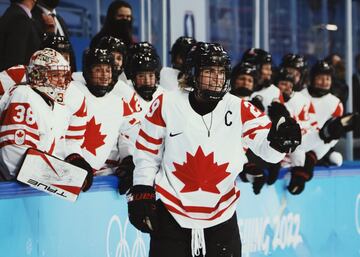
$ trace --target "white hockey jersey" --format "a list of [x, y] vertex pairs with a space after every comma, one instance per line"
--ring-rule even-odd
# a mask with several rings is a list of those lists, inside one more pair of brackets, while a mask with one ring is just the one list
[[253, 93], [250, 98], [252, 99], [257, 97], [261, 100], [267, 114], [267, 109], [270, 104], [274, 101], [279, 101], [282, 103], [284, 102], [283, 97], [279, 89], [279, 88], [272, 84], [268, 87], [265, 87], [262, 89]]
[[160, 84], [165, 90], [170, 91], [177, 90], [179, 89], [178, 76], [180, 72], [179, 70], [169, 67], [163, 67], [160, 72]]
[[245, 160], [245, 154], [243, 148], [243, 141], [247, 144], [255, 154], [270, 162], [278, 162], [285, 156], [269, 146], [267, 135], [271, 124], [267, 116], [260, 112], [249, 103], [229, 94], [225, 95], [212, 112], [202, 116], [196, 113], [192, 108], [188, 99], [189, 92], [177, 90], [160, 95], [152, 103], [149, 110], [142, 123], [136, 142], [136, 150], [134, 156], [135, 167], [133, 185], [156, 185], [156, 191], [168, 210], [182, 227], [199, 229], [213, 226], [229, 219], [233, 214], [236, 208], [236, 203], [240, 195], [239, 189], [235, 185], [236, 178], [241, 171]]
[[26, 82], [26, 67], [23, 65], [17, 65], [0, 72], [0, 98], [4, 93], [4, 92], [14, 85]]
[[6, 103], [1, 103], [0, 142], [0, 171], [4, 179], [9, 180], [15, 177], [21, 164], [21, 161], [27, 148], [31, 147], [41, 150], [58, 157], [55, 153], [63, 153], [62, 144], [58, 144], [68, 125], [68, 113], [65, 107], [54, 102], [54, 107], [48, 105], [41, 96], [37, 93], [28, 85], [19, 85], [9, 89]]
[[301, 91], [301, 92], [304, 96], [312, 102], [314, 109], [314, 113], [311, 115], [314, 115], [313, 119], [317, 121], [318, 128], [320, 128], [324, 125], [327, 120], [333, 117], [339, 117], [343, 115], [344, 110], [343, 105], [338, 97], [330, 93], [325, 95], [321, 97], [312, 97], [309, 92], [307, 88], [306, 88]]
[[[82, 92], [85, 96], [86, 105], [88, 117], [82, 147], [83, 156], [95, 170], [99, 170], [103, 168], [110, 154], [111, 150], [115, 147], [121, 146], [122, 151], [121, 156], [122, 158], [132, 154], [135, 137], [138, 129], [136, 122], [131, 122], [133, 116], [125, 116], [124, 103], [121, 98], [111, 91], [102, 97], [95, 97], [84, 84], [77, 82], [73, 82]], [[124, 141], [125, 143], [127, 147], [124, 147]]]

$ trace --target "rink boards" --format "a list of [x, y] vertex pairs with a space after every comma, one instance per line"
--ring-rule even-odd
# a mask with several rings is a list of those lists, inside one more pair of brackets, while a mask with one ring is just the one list
[[[318, 168], [312, 181], [306, 185], [305, 191], [300, 196], [292, 196], [285, 189], [288, 182], [288, 175], [277, 181], [276, 186], [265, 187], [259, 196], [253, 195], [250, 184], [239, 183], [241, 194], [237, 211], [242, 240], [242, 257], [258, 257], [263, 256], [286, 257], [290, 256], [307, 257], [354, 257], [360, 255], [360, 162], [347, 164], [340, 168]], [[77, 257], [81, 256], [94, 257], [102, 256], [109, 257], [147, 257], [149, 237], [135, 230], [128, 222], [125, 197], [118, 195], [116, 190], [117, 178], [111, 177], [97, 177], [90, 192], [81, 194], [75, 203], [68, 202], [24, 186], [8, 182], [0, 183], [0, 257], [21, 257], [25, 256], [44, 257]]]

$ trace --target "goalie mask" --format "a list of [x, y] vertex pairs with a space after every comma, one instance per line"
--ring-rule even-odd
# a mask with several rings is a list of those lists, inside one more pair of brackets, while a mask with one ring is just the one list
[[147, 101], [152, 101], [153, 95], [157, 89], [157, 85], [159, 81], [160, 77], [160, 71], [162, 67], [159, 56], [155, 53], [151, 52], [141, 52], [132, 56], [132, 57], [129, 61], [129, 68], [128, 77], [132, 80], [134, 87], [136, 91], [143, 99]]
[[194, 38], [190, 37], [180, 36], [175, 42], [172, 46], [170, 53], [171, 55], [171, 61], [172, 65], [175, 69], [182, 70], [188, 53], [191, 49], [196, 43], [196, 41]]
[[212, 43], [198, 42], [190, 51], [187, 57], [185, 66], [188, 79], [189, 86], [193, 87], [195, 95], [206, 101], [220, 101], [230, 88], [229, 82], [231, 66], [229, 55], [219, 43]]
[[245, 97], [250, 96], [253, 92], [257, 82], [258, 76], [258, 72], [255, 65], [246, 62], [244, 63], [238, 63], [233, 69], [231, 73], [231, 77], [230, 81], [231, 89], [230, 93], [231, 93], [239, 97]]
[[322, 61], [317, 61], [311, 69], [310, 72], [310, 85], [308, 86], [308, 90], [311, 96], [316, 97], [321, 97], [329, 93], [331, 88], [332, 80], [333, 70], [330, 65], [326, 62], [321, 60]]
[[56, 101], [60, 104], [63, 104], [63, 100], [64, 94], [71, 80], [71, 73], [69, 64], [62, 55], [58, 52], [54, 50], [49, 48], [45, 48], [36, 52], [31, 56], [27, 70], [27, 76], [29, 85], [33, 88], [40, 92], [52, 101]]
[[112, 54], [108, 50], [96, 48], [88, 50], [85, 54], [83, 63], [84, 67], [83, 73], [86, 84], [89, 90], [93, 95], [97, 97], [101, 97], [112, 90], [114, 87], [116, 79], [116, 72], [114, 72], [114, 60]]
[[295, 80], [294, 89], [296, 91], [301, 91], [303, 88], [304, 81], [307, 73], [307, 65], [306, 61], [304, 57], [300, 55], [290, 53], [283, 56], [281, 66], [279, 67], [287, 69], [289, 72], [293, 74]]
[[102, 38], [97, 46], [97, 48], [103, 49], [107, 49], [113, 55], [115, 64], [114, 69], [116, 73], [117, 77], [124, 71], [124, 67], [126, 63], [126, 60], [127, 48], [124, 42], [121, 40], [117, 38], [110, 36], [106, 36]]

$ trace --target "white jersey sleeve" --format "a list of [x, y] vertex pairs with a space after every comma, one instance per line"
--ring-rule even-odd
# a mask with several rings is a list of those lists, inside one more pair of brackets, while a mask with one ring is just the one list
[[1, 170], [6, 179], [10, 179], [15, 176], [20, 164], [20, 162], [25, 152], [30, 147], [38, 149], [40, 137], [37, 120], [34, 114], [29, 96], [21, 90], [14, 89], [14, 91], [11, 95], [8, 102], [1, 111], [0, 142], [0, 160]]
[[0, 96], [2, 96], [6, 90], [13, 86], [21, 83], [26, 82], [26, 67], [23, 65], [17, 65], [0, 72]]
[[267, 136], [271, 127], [271, 123], [268, 117], [249, 102], [247, 101], [241, 101], [241, 122], [243, 125], [243, 139], [245, 140], [246, 144], [256, 155], [260, 157], [267, 162], [276, 163], [280, 161], [284, 158], [285, 154], [280, 153], [274, 149], [268, 144], [271, 143], [267, 140]]
[[179, 89], [179, 85], [178, 80], [179, 70], [173, 68], [167, 67], [163, 67], [160, 73], [160, 85], [165, 89], [169, 91], [177, 90]]

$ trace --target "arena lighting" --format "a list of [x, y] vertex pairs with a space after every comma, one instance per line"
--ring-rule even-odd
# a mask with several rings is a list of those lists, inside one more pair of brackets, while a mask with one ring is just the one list
[[315, 29], [319, 29], [331, 31], [336, 31], [338, 30], [338, 26], [335, 24], [319, 24], [312, 27]]
[[338, 29], [337, 25], [335, 24], [325, 24], [324, 28], [327, 30], [332, 31], [337, 31]]

